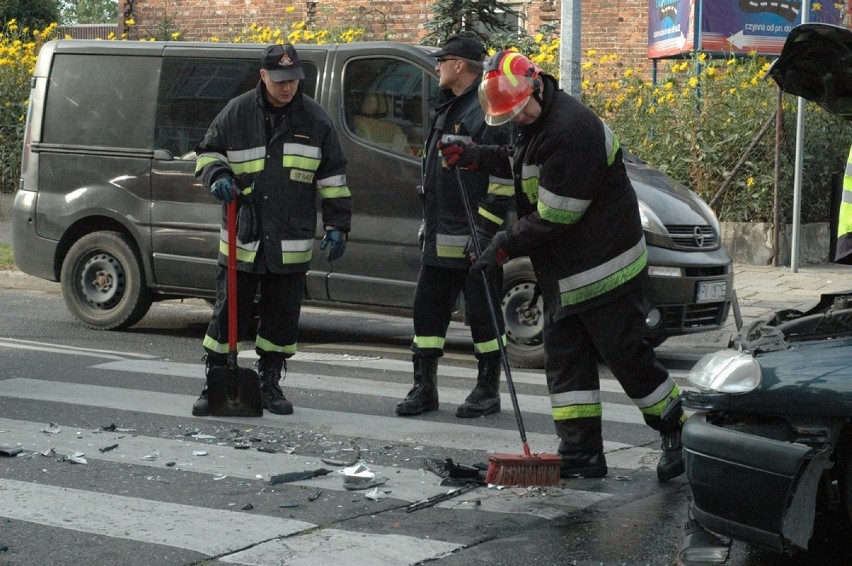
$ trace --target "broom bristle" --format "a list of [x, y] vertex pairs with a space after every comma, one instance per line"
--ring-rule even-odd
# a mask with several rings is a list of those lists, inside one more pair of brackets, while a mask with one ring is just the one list
[[553, 454], [538, 454], [529, 456], [523, 455], [499, 454], [489, 454], [489, 464], [486, 476], [486, 482], [490, 484], [508, 486], [548, 486], [559, 485], [560, 481], [561, 456]]

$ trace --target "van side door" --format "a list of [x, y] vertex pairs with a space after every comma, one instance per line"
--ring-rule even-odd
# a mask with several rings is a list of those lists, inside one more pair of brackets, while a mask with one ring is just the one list
[[[156, 286], [173, 290], [192, 290], [192, 294], [206, 294], [213, 296], [222, 212], [222, 204], [212, 198], [195, 176], [196, 155], [194, 151], [212, 121], [230, 99], [255, 88], [258, 83], [262, 47], [226, 49], [178, 47], [166, 51], [162, 66], [155, 125], [155, 158], [152, 170], [152, 210], [151, 214], [153, 261]], [[306, 77], [302, 88], [313, 93], [317, 80], [317, 65], [305, 62]]]
[[437, 79], [429, 66], [429, 57], [416, 57], [408, 50], [387, 43], [339, 46], [335, 53], [331, 83], [323, 93], [322, 102], [332, 116], [348, 160], [347, 179], [352, 196], [353, 208], [352, 228], [346, 254], [331, 265], [326, 260], [326, 254], [316, 250], [309, 275], [309, 295], [321, 292], [324, 286], [330, 301], [379, 307], [411, 308], [420, 264], [418, 233], [422, 218], [422, 209], [417, 189], [421, 182], [421, 158], [428, 125], [428, 100], [437, 89]]

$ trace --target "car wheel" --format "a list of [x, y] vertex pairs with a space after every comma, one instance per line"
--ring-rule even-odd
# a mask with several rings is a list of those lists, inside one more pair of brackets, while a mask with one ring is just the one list
[[544, 324], [544, 308], [543, 299], [536, 289], [537, 285], [534, 271], [528, 260], [522, 259], [507, 263], [504, 267], [503, 285], [500, 304], [505, 323], [507, 338], [507, 352], [512, 366], [520, 368], [544, 368], [544, 350], [542, 333]]
[[126, 328], [140, 321], [150, 309], [152, 298], [145, 282], [141, 263], [130, 240], [120, 233], [103, 231], [89, 234], [79, 239], [70, 249], [62, 265], [61, 286], [66, 305], [73, 316], [86, 326], [97, 330], [110, 330]]

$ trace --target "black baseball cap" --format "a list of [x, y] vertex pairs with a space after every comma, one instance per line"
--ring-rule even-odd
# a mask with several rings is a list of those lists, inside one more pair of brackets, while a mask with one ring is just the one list
[[296, 79], [301, 80], [305, 78], [304, 72], [293, 44], [275, 44], [266, 48], [261, 59], [262, 64], [262, 68], [266, 70], [272, 81], [277, 82]]
[[433, 57], [443, 57], [449, 55], [453, 55], [459, 57], [476, 61], [483, 61], [485, 54], [485, 50], [482, 42], [478, 39], [469, 35], [457, 34], [448, 38], [442, 46], [440, 50], [432, 54]]

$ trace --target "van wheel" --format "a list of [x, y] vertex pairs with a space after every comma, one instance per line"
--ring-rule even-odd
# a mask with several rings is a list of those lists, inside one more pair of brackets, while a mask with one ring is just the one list
[[138, 322], [147, 314], [152, 302], [151, 294], [145, 282], [141, 263], [130, 240], [120, 233], [103, 231], [88, 234], [76, 242], [70, 249], [63, 263], [61, 275], [61, 287], [66, 304], [71, 314], [87, 327], [100, 330], [111, 330], [127, 328]]
[[[534, 270], [526, 258], [508, 262], [504, 267], [503, 285], [500, 304], [505, 323], [507, 338], [507, 352], [512, 366], [520, 368], [544, 368], [544, 350], [542, 333], [544, 324], [544, 313], [543, 298], [535, 291], [537, 283]], [[537, 297], [534, 304], [529, 303], [536, 295]]]

